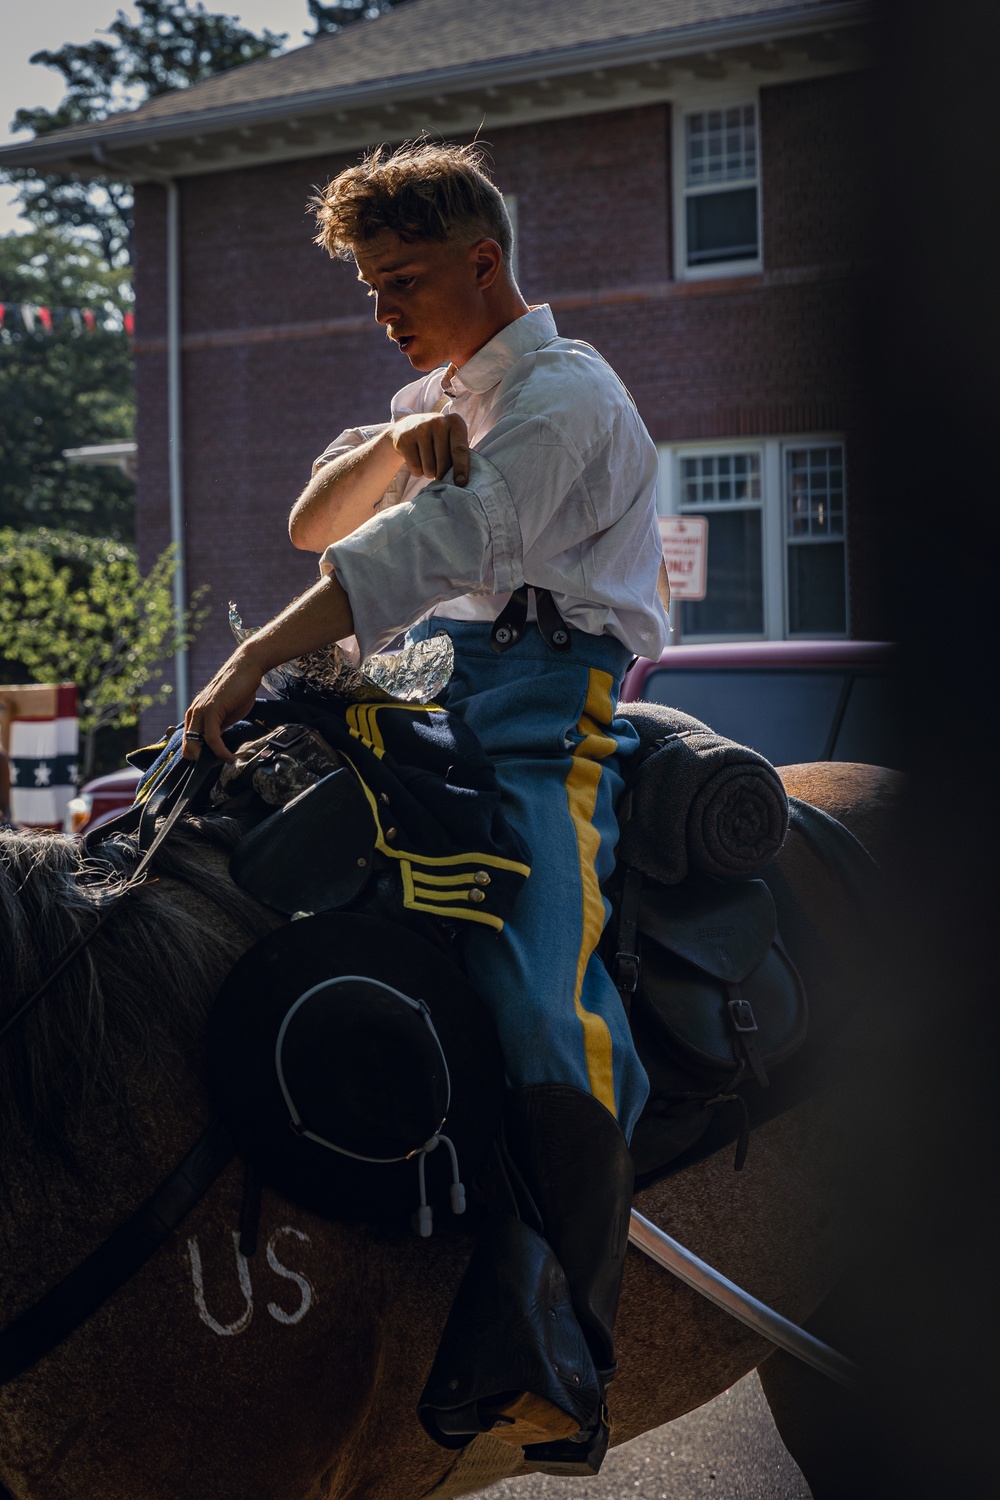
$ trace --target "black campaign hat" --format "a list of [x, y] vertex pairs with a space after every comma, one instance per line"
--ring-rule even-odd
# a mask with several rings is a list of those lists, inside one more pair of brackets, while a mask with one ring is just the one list
[[[302, 1205], [334, 1219], [384, 1221], [411, 1215], [424, 1198], [437, 1209], [456, 1208], [455, 1182], [467, 1183], [487, 1156], [501, 1119], [504, 1086], [503, 1063], [493, 1022], [464, 974], [432, 943], [383, 918], [351, 913], [326, 913], [292, 921], [253, 946], [230, 971], [213, 1004], [206, 1035], [210, 1086], [217, 1106], [243, 1154], [271, 1186]], [[429, 1232], [428, 1215], [421, 1214], [422, 1232]]]

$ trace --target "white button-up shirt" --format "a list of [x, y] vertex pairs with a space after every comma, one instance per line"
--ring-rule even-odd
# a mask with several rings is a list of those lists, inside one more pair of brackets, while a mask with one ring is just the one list
[[[619, 638], [634, 654], [657, 657], [666, 643], [670, 626], [656, 590], [661, 554], [655, 507], [658, 454], [628, 392], [603, 358], [585, 342], [559, 338], [550, 309], [542, 305], [508, 325], [458, 370], [443, 366], [401, 389], [390, 404], [393, 421], [412, 413], [456, 412], [466, 421], [470, 440], [470, 477], [466, 486], [414, 477], [403, 467], [367, 522], [325, 550], [319, 563], [324, 574], [335, 569], [349, 596], [361, 651], [365, 656], [429, 613], [455, 619], [492, 621], [522, 583], [550, 590], [565, 622], [576, 630]], [[327, 462], [385, 430], [384, 425], [345, 430], [316, 462]]]

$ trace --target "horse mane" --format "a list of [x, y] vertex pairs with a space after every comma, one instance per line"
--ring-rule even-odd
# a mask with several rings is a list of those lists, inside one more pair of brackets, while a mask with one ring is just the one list
[[245, 830], [236, 820], [218, 815], [185, 819], [158, 850], [151, 874], [123, 895], [140, 855], [134, 838], [114, 834], [91, 853], [76, 838], [0, 831], [0, 1026], [38, 986], [66, 948], [90, 928], [108, 903], [121, 902], [84, 950], [0, 1042], [0, 1178], [9, 1152], [26, 1149], [56, 1156], [69, 1166], [86, 1119], [94, 1107], [110, 1105], [127, 1131], [129, 1084], [144, 1070], [172, 1077], [180, 1067], [197, 1067], [206, 1012], [221, 980], [243, 950], [281, 920], [244, 894], [232, 881], [219, 851], [232, 847]]

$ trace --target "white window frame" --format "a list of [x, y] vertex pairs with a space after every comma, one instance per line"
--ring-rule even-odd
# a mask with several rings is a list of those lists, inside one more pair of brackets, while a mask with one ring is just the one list
[[[763, 267], [763, 204], [761, 123], [759, 89], [736, 93], [702, 93], [676, 101], [672, 107], [671, 126], [673, 203], [674, 277], [678, 280], [702, 280], [761, 274]], [[747, 105], [754, 106], [757, 125], [757, 171], [755, 184], [757, 197], [757, 257], [719, 262], [708, 265], [689, 266], [687, 262], [687, 201], [689, 196], [699, 196], [700, 192], [688, 190], [686, 179], [686, 117], [695, 113]], [[706, 185], [705, 192], [720, 191], [720, 184]]]
[[[850, 636], [850, 587], [848, 552], [849, 504], [846, 443], [843, 432], [826, 432], [658, 445], [659, 465], [656, 508], [661, 516], [683, 515], [681, 458], [757, 453], [760, 459], [761, 501], [731, 501], [718, 506], [718, 510], [760, 509], [762, 530], [761, 564], [764, 633], [683, 636], [680, 623], [680, 599], [672, 610], [675, 628], [670, 645], [694, 639], [700, 644], [720, 643], [739, 640], [844, 639]], [[790, 544], [787, 535], [785, 483], [785, 455], [787, 450], [840, 445], [845, 453], [845, 517], [843, 537], [830, 540], [843, 540], [845, 561], [845, 631], [790, 636], [788, 616], [788, 578], [787, 553]], [[709, 550], [711, 546], [711, 505], [696, 511], [709, 517]]]

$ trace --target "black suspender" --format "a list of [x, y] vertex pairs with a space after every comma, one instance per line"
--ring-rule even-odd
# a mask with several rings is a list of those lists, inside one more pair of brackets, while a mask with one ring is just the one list
[[557, 653], [571, 650], [570, 632], [558, 610], [550, 591], [524, 584], [512, 594], [507, 604], [495, 620], [491, 632], [491, 646], [495, 652], [502, 653], [514, 646], [523, 636], [527, 620], [529, 589], [535, 594], [536, 620], [540, 633], [548, 646]]

